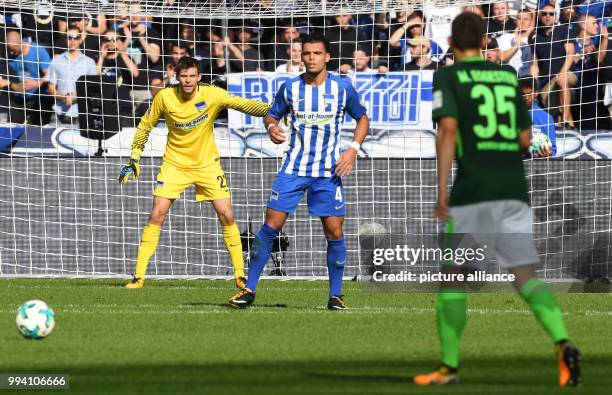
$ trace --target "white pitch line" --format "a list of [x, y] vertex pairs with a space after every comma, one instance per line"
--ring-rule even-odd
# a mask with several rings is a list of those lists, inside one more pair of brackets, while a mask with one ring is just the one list
[[[60, 285], [59, 286], [49, 285], [30, 286], [24, 285], [10, 285], [5, 288], [10, 289], [26, 289], [30, 290], [41, 289], [73, 289], [75, 290], [80, 288], [87, 289], [112, 289], [124, 292], [139, 292], [132, 290], [125, 290], [122, 286], [123, 284], [119, 283], [116, 285], [68, 285], [64, 286]], [[238, 292], [233, 286], [233, 282], [226, 287], [212, 287], [204, 286], [200, 287], [190, 286], [167, 286], [161, 287], [155, 286], [145, 287], [146, 290], [196, 290], [200, 291], [205, 290], [209, 290], [234, 292]], [[290, 288], [290, 291], [303, 292], [311, 291], [322, 292], [328, 291], [328, 288]], [[272, 288], [270, 289], [266, 289], [266, 292], [271, 291], [284, 291], [287, 289], [281, 288]]]
[[[153, 305], [146, 304], [142, 305], [128, 305], [134, 307], [134, 309], [125, 309], [126, 305], [90, 305], [94, 309], [74, 308], [65, 308], [55, 309], [56, 313], [63, 314], [173, 314], [193, 314], [197, 315], [218, 314], [229, 314], [237, 311], [229, 307], [219, 306], [208, 306], [209, 308], [204, 310], [200, 310], [201, 306], [177, 306], [181, 309], [176, 309], [177, 305], [171, 310], [156, 309], [144, 310], [138, 310], [141, 308], [158, 307], [161, 305]], [[399, 313], [431, 314], [437, 311], [433, 308], [386, 307], [354, 307], [339, 313], [342, 314], [383, 314], [392, 312]], [[291, 314], [330, 314], [326, 308], [320, 307], [316, 308], [266, 307], [259, 307], [255, 306], [243, 311], [246, 313], [253, 314], [278, 314], [282, 312], [288, 312]], [[529, 310], [509, 309], [468, 309], [468, 313], [480, 315], [530, 315], [533, 313]], [[585, 310], [578, 312], [564, 312], [563, 315], [608, 316], [612, 317], [612, 311]], [[0, 313], [15, 313], [16, 309], [4, 310], [3, 308]], [[111, 308], [114, 306], [120, 306], [124, 308], [123, 310], [112, 309], [106, 310], [101, 308]]]

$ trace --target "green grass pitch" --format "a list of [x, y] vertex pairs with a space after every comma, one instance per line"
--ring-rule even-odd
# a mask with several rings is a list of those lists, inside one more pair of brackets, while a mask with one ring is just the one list
[[[450, 388], [417, 388], [409, 382], [413, 374], [427, 371], [437, 365], [438, 349], [434, 314], [435, 294], [365, 292], [361, 283], [344, 283], [349, 312], [325, 311], [327, 285], [326, 281], [264, 281], [260, 286], [255, 307], [248, 310], [233, 310], [226, 306], [227, 299], [234, 293], [231, 282], [218, 280], [149, 280], [144, 290], [124, 290], [118, 280], [32, 279], [2, 279], [0, 283], [0, 372], [70, 373], [70, 393], [99, 394], [283, 394], [554, 394], [560, 393], [603, 394], [612, 389], [612, 294], [557, 294], [573, 339], [584, 355], [584, 384], [582, 388], [560, 390], [556, 385], [556, 367], [551, 343], [518, 296], [511, 293], [471, 294], [468, 298], [468, 323], [462, 342], [461, 385]], [[56, 311], [56, 328], [49, 338], [39, 341], [21, 339], [15, 327], [16, 306], [30, 299], [43, 299]]]

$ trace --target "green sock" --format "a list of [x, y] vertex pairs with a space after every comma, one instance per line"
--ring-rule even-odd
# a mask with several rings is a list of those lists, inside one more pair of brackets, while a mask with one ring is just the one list
[[529, 306], [539, 322], [555, 343], [564, 340], [568, 339], [560, 308], [553, 294], [546, 286], [543, 282], [536, 278], [531, 278], [524, 284], [519, 293]]
[[466, 293], [462, 290], [444, 290], [438, 295], [437, 306], [437, 326], [441, 349], [442, 363], [451, 368], [457, 369], [461, 336], [466, 324], [467, 317], [466, 300]]

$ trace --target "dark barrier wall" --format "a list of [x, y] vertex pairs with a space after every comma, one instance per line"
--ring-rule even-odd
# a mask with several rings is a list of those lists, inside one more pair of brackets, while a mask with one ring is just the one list
[[[160, 158], [143, 158], [141, 179], [121, 187], [116, 181], [123, 161], [118, 158], [27, 158], [5, 157], [0, 159], [0, 270], [2, 275], [28, 274], [78, 275], [128, 274], [133, 272], [140, 235], [151, 207], [154, 181], [160, 162]], [[607, 161], [525, 161], [535, 218], [534, 231], [541, 257], [540, 276], [552, 279], [581, 277], [594, 274], [608, 275], [610, 258], [611, 198], [611, 162]], [[353, 175], [344, 178], [348, 214], [345, 225], [348, 253], [346, 275], [371, 274], [371, 248], [391, 243], [420, 247], [422, 234], [435, 235], [438, 225], [432, 215], [435, 198], [435, 161], [407, 159], [360, 159]], [[176, 201], [164, 226], [157, 253], [149, 267], [149, 274], [182, 276], [225, 275], [231, 266], [214, 212], [209, 204], [199, 205], [194, 202], [194, 192], [191, 187], [182, 199]], [[234, 209], [241, 231], [246, 229], [250, 218], [255, 233], [263, 221], [265, 205], [281, 159], [232, 158], [222, 160], [232, 191]], [[283, 268], [289, 276], [326, 276], [325, 242], [319, 219], [309, 217], [304, 201], [284, 229], [289, 239], [288, 251], [284, 255]], [[372, 232], [381, 232], [392, 236], [378, 238], [377, 244], [372, 242]]]

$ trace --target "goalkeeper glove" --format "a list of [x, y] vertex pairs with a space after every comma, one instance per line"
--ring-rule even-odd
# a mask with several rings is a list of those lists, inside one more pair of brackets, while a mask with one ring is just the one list
[[120, 173], [119, 180], [120, 184], [125, 184], [128, 182], [130, 175], [135, 179], [138, 179], [140, 172], [140, 168], [139, 159], [131, 158], [127, 165], [123, 166]]

